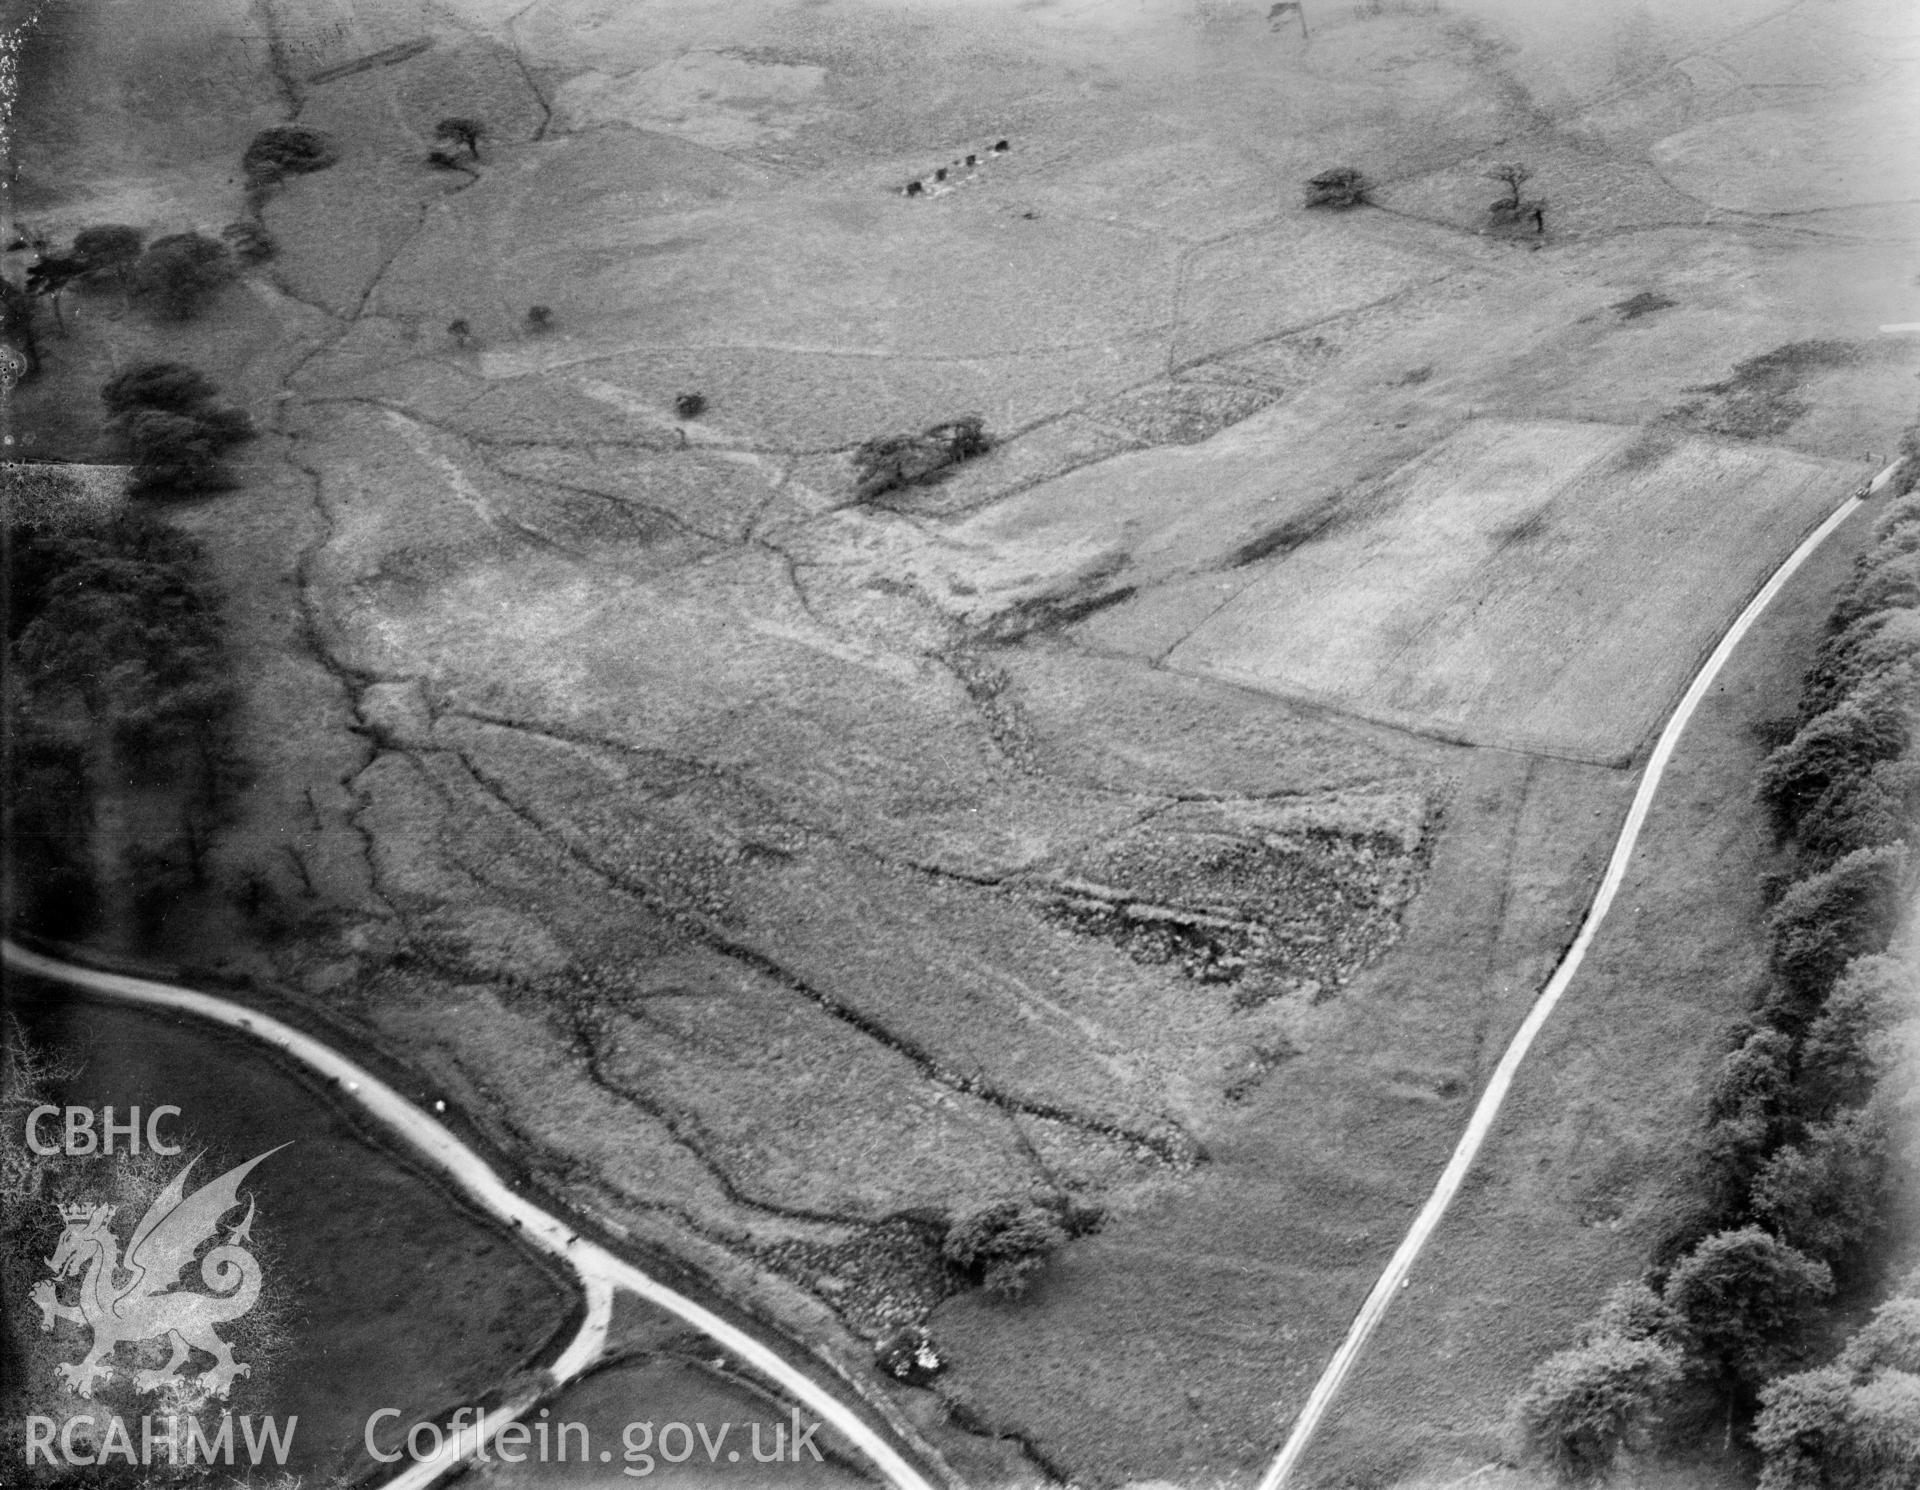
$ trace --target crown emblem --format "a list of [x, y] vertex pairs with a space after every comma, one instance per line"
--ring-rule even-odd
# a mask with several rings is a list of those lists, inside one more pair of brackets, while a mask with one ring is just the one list
[[58, 1208], [63, 1220], [70, 1224], [80, 1224], [88, 1222], [98, 1214], [104, 1219], [111, 1219], [115, 1206], [96, 1206], [89, 1203], [63, 1203]]

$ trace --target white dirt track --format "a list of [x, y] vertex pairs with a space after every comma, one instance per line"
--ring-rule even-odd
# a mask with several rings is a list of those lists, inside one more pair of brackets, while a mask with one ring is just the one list
[[[531, 1245], [563, 1262], [578, 1278], [586, 1300], [586, 1319], [563, 1353], [547, 1369], [556, 1387], [580, 1376], [600, 1359], [606, 1343], [615, 1293], [622, 1289], [680, 1318], [781, 1389], [860, 1450], [887, 1481], [900, 1490], [936, 1490], [936, 1486], [867, 1421], [760, 1340], [576, 1232], [575, 1228], [520, 1195], [455, 1134], [398, 1092], [321, 1041], [271, 1017], [217, 997], [158, 982], [66, 964], [5, 941], [0, 956], [8, 970], [71, 986], [113, 1001], [183, 1013], [247, 1033], [337, 1084], [343, 1096], [377, 1119], [489, 1213], [509, 1225]], [[443, 1454], [415, 1463], [386, 1483], [385, 1490], [424, 1490], [471, 1456], [502, 1427], [524, 1414], [537, 1399], [530, 1395], [491, 1410], [482, 1422], [449, 1435]]]
[[1577, 972], [1621, 886], [1665, 770], [1691, 718], [1736, 647], [1795, 572], [1868, 497], [1886, 485], [1903, 462], [1897, 459], [1855, 492], [1806, 537], [1766, 580], [1702, 664], [1662, 731], [1649, 758], [1602, 879], [1578, 933], [1505, 1050], [1432, 1193], [1356, 1315], [1345, 1340], [1328, 1363], [1281, 1450], [1259, 1482], [1258, 1490], [1282, 1490], [1305, 1454], [1315, 1432], [1458, 1191], [1499, 1114], [1523, 1059]]

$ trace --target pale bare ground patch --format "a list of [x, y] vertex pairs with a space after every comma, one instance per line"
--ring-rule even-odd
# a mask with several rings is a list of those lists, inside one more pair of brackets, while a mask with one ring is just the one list
[[1854, 469], [1841, 464], [1602, 425], [1477, 421], [1399, 471], [1375, 495], [1367, 514], [1293, 550], [1171, 651], [1169, 664], [1289, 694], [1343, 703], [1366, 715], [1457, 738], [1615, 763], [1631, 755], [1733, 606], [1806, 529]]

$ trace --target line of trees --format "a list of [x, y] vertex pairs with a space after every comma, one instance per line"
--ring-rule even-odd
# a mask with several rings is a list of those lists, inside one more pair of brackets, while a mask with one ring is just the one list
[[113, 288], [160, 319], [187, 320], [199, 313], [213, 295], [234, 278], [237, 266], [227, 244], [197, 232], [166, 234], [147, 243], [143, 229], [123, 224], [101, 224], [81, 230], [64, 253], [43, 252], [26, 273], [27, 294], [47, 299], [57, 325], [64, 329], [60, 297], [71, 289]]
[[1910, 1281], [1831, 1367], [1796, 1372], [1824, 1302], [1869, 1287], [1884, 1215], [1895, 1094], [1920, 1074], [1920, 981], [1909, 961], [1886, 954], [1914, 886], [1907, 839], [1920, 817], [1920, 758], [1913, 749], [1920, 653], [1920, 496], [1913, 493], [1919, 429], [1907, 437], [1908, 477], [1840, 594], [1804, 685], [1798, 718], [1760, 770], [1755, 794], [1769, 813], [1787, 868], [1767, 878], [1770, 986], [1711, 1080], [1699, 1153], [1698, 1204], [1659, 1249], [1647, 1280], [1616, 1292], [1576, 1345], [1541, 1364], [1513, 1406], [1521, 1450], [1573, 1481], [1603, 1477], [1621, 1450], [1646, 1445], [1654, 1425], [1689, 1392], [1710, 1392], [1732, 1422], [1748, 1422], [1765, 1461], [1764, 1490], [1911, 1490], [1920, 1477], [1920, 1277]]
[[[195, 541], [142, 508], [132, 507], [82, 532], [43, 523], [10, 525], [6, 535], [6, 580], [10, 599], [5, 684], [8, 914], [11, 925], [59, 940], [77, 939], [97, 928], [122, 884], [132, 894], [135, 929], [155, 928], [174, 897], [189, 892], [202, 875], [204, 851], [234, 777], [227, 723], [233, 700], [218, 599]], [[161, 788], [178, 803], [176, 831], [162, 841], [124, 841], [103, 827], [102, 804], [113, 794]], [[16, 467], [9, 480], [58, 480], [58, 467]]]

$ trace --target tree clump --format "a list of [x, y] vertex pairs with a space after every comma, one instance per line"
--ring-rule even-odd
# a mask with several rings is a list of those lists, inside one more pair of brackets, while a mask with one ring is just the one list
[[1780, 899], [1766, 921], [1773, 966], [1788, 995], [1778, 1004], [1778, 1016], [1791, 1022], [1817, 1007], [1852, 958], [1884, 950], [1902, 911], [1908, 858], [1904, 844], [1855, 850], [1830, 867], [1796, 882]]
[[220, 457], [229, 448], [253, 435], [252, 423], [244, 411], [219, 401], [217, 388], [202, 373], [182, 363], [162, 361], [139, 364], [110, 380], [101, 390], [101, 400], [122, 430], [135, 468], [130, 490], [142, 495], [179, 495], [223, 489], [232, 483]]
[[138, 364], [115, 376], [102, 387], [100, 397], [111, 416], [123, 416], [141, 408], [186, 412], [209, 405], [218, 398], [218, 389], [204, 374], [185, 364], [169, 361], [156, 361]]
[[142, 229], [120, 224], [103, 224], [83, 229], [75, 235], [71, 249], [72, 256], [83, 261], [89, 274], [111, 271], [123, 272], [141, 253], [145, 238]]
[[1782, 1031], [1763, 1025], [1753, 1030], [1721, 1063], [1708, 1094], [1703, 1150], [1710, 1184], [1707, 1189], [1708, 1214], [1714, 1225], [1741, 1220], [1753, 1181], [1771, 1154], [1801, 1131], [1794, 1096], [1794, 1041]]
[[55, 255], [42, 248], [35, 262], [28, 267], [25, 286], [29, 294], [47, 299], [55, 314], [56, 324], [65, 330], [59, 296], [71, 286], [85, 287], [111, 277], [125, 287], [133, 263], [139, 256], [144, 235], [140, 229], [120, 224], [103, 224], [80, 230], [66, 255]]
[[1521, 1456], [1543, 1464], [1564, 1481], [1579, 1483], [1605, 1478], [1621, 1451], [1644, 1447], [1659, 1419], [1661, 1403], [1682, 1378], [1682, 1357], [1671, 1336], [1677, 1320], [1663, 1299], [1644, 1283], [1628, 1283], [1616, 1288], [1584, 1330], [1578, 1344], [1547, 1359], [1536, 1368], [1512, 1406], [1512, 1430]]
[[[1823, 641], [1804, 680], [1799, 721], [1801, 726], [1840, 704], [1867, 685], [1920, 658], [1920, 613], [1909, 606], [1869, 610], [1834, 628]], [[1847, 600], [1852, 600], [1856, 587], [1850, 585]]]
[[1783, 839], [1791, 839], [1817, 807], [1826, 818], [1835, 814], [1837, 797], [1852, 790], [1879, 762], [1896, 760], [1905, 755], [1912, 740], [1912, 724], [1902, 684], [1911, 680], [1908, 670], [1901, 666], [1894, 675], [1878, 674], [1865, 678], [1835, 703], [1800, 726], [1791, 739], [1770, 753], [1760, 772], [1755, 794], [1770, 813], [1776, 833]]
[[1902, 960], [1882, 953], [1855, 958], [1836, 982], [1800, 1045], [1800, 1097], [1815, 1117], [1827, 1117], [1839, 1109], [1864, 1105], [1871, 1097], [1878, 1080], [1894, 1066], [1899, 1049], [1895, 1029], [1920, 1010], [1920, 976]]
[[1751, 1206], [1756, 1219], [1784, 1243], [1846, 1275], [1859, 1266], [1866, 1247], [1882, 1228], [1888, 1159], [1888, 1137], [1884, 1115], [1877, 1107], [1848, 1109], [1827, 1122], [1812, 1124], [1801, 1141], [1784, 1146], [1771, 1155], [1754, 1179]]
[[932, 426], [918, 434], [876, 437], [863, 443], [853, 454], [857, 480], [855, 498], [865, 503], [896, 489], [938, 480], [951, 466], [984, 453], [992, 447], [981, 416], [970, 415]]
[[1752, 1439], [1764, 1462], [1758, 1490], [1907, 1490], [1920, 1481], [1920, 1298], [1913, 1297], [1909, 1288], [1880, 1307], [1831, 1365], [1778, 1378], [1764, 1389]]
[[1349, 166], [1340, 166], [1323, 171], [1308, 179], [1305, 203], [1308, 208], [1325, 207], [1345, 209], [1367, 204], [1372, 185], [1361, 170]]
[[1069, 1239], [1056, 1213], [1028, 1200], [1004, 1199], [983, 1205], [961, 1215], [949, 1228], [941, 1252], [949, 1264], [990, 1293], [1009, 1299], [1020, 1297], [1053, 1253]]
[[156, 239], [130, 268], [129, 287], [134, 298], [149, 305], [162, 319], [187, 320], [198, 314], [210, 297], [234, 277], [234, 263], [224, 243], [191, 231]]
[[1833, 1292], [1832, 1275], [1827, 1265], [1808, 1257], [1756, 1225], [1711, 1235], [1680, 1260], [1669, 1274], [1661, 1297], [1677, 1320], [1676, 1332], [1696, 1358], [1717, 1369], [1724, 1383], [1738, 1395], [1749, 1394], [1791, 1361], [1813, 1307]]
[[255, 135], [242, 155], [242, 169], [250, 184], [262, 186], [278, 183], [288, 176], [318, 172], [335, 165], [340, 157], [329, 136], [318, 130], [300, 125], [280, 125], [268, 128]]
[[1514, 1406], [1515, 1429], [1523, 1454], [1542, 1463], [1564, 1480], [1578, 1484], [1603, 1479], [1612, 1468], [1621, 1450], [1641, 1447], [1658, 1416], [1657, 1405], [1679, 1380], [1681, 1371], [1679, 1352], [1652, 1339], [1629, 1339], [1611, 1334], [1554, 1355], [1538, 1365]]
[[[76, 522], [71, 516], [8, 525], [5, 554], [10, 613], [6, 721], [13, 748], [4, 759], [4, 835], [10, 916], [40, 934], [64, 939], [87, 935], [96, 918], [138, 891], [137, 854], [163, 854], [185, 873], [169, 877], [176, 888], [196, 878], [213, 823], [236, 780], [227, 743], [233, 672], [223, 650], [220, 605], [196, 542], [140, 507], [130, 507], [104, 522]], [[171, 826], [154, 816], [131, 845], [116, 833], [101, 840], [96, 804], [129, 785], [169, 784], [176, 808]]]

